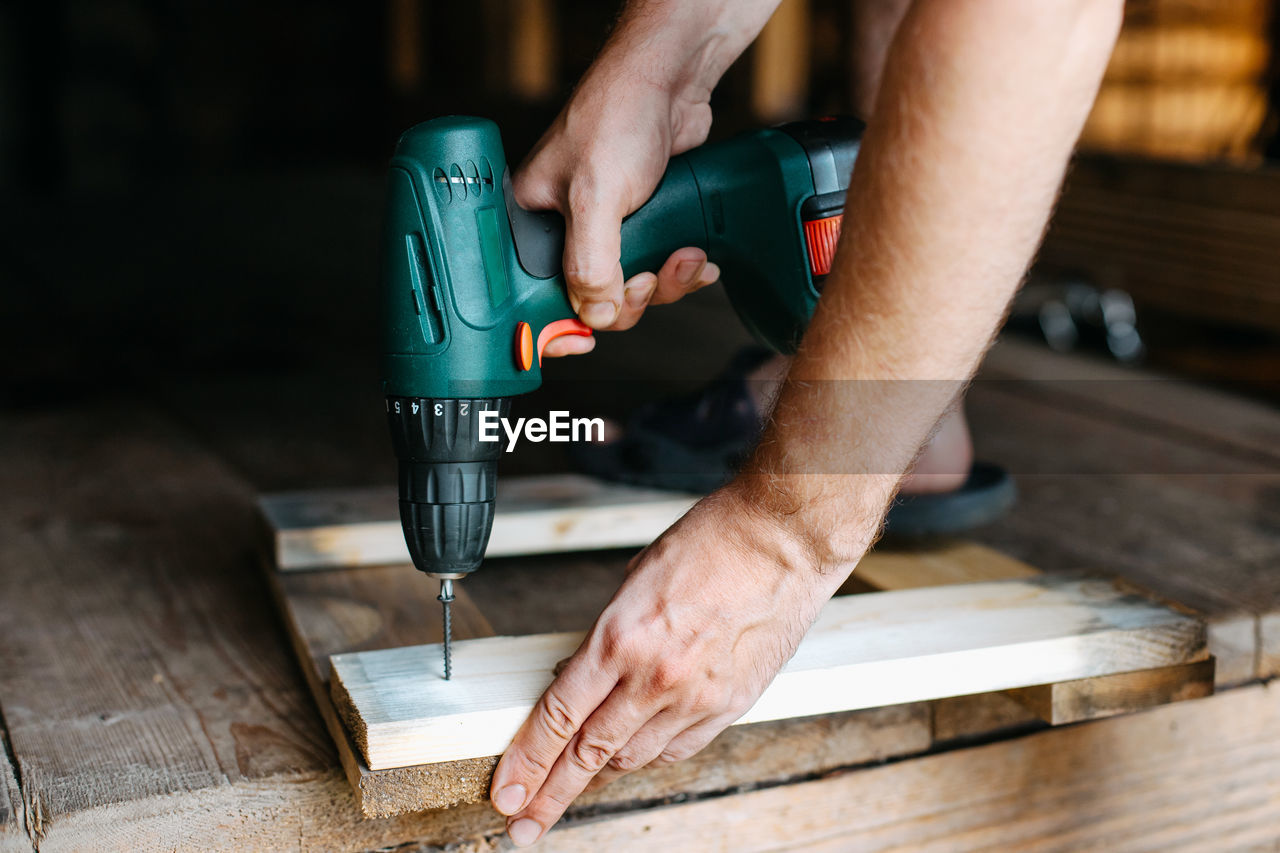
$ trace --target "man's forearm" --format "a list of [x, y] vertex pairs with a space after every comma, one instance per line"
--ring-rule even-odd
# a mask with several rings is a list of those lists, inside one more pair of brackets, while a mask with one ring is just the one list
[[608, 41], [601, 53], [602, 64], [608, 67], [615, 62], [652, 83], [666, 88], [678, 96], [693, 92], [707, 97], [725, 71], [759, 33], [778, 5], [780, 0], [628, 0]]
[[840, 249], [820, 303], [780, 395], [773, 419], [742, 482], [764, 504], [791, 518], [817, 550], [818, 563], [847, 571], [874, 539], [883, 512], [901, 476], [939, 418], [975, 370], [1037, 246], [1072, 149], [1093, 100], [1122, 15], [1120, 0], [1062, 0], [1032, 4], [1017, 0], [918, 0], [904, 19], [888, 55], [876, 115], [864, 141], [848, 195]]

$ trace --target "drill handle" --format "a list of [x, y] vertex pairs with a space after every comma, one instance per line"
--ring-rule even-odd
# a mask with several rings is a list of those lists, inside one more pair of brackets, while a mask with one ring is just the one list
[[[624, 274], [628, 277], [644, 271], [656, 272], [676, 249], [691, 246], [706, 249], [706, 231], [702, 201], [692, 172], [686, 160], [678, 156], [672, 160], [658, 187], [645, 205], [624, 219], [621, 229], [621, 258]], [[519, 264], [532, 276], [543, 280], [561, 275], [565, 237], [565, 221], [558, 211], [533, 211], [522, 208], [516, 203], [508, 170], [503, 179], [503, 191]]]

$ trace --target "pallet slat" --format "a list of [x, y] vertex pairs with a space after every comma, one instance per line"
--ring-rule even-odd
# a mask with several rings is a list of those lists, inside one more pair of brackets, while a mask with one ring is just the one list
[[[839, 597], [829, 604], [792, 659], [740, 723], [758, 722], [995, 691], [1186, 663], [1204, 658], [1205, 629], [1197, 619], [1117, 589], [1111, 582], [1058, 576]], [[446, 683], [437, 675], [439, 648], [423, 646], [333, 656], [333, 700], [370, 767], [385, 768], [495, 755], [503, 751], [552, 677], [553, 666], [576, 649], [582, 634], [572, 633], [469, 641], [455, 644], [456, 678]]]
[[[495, 557], [647, 545], [683, 514], [699, 496], [609, 484], [583, 476], [567, 475], [499, 479], [496, 512], [486, 557]], [[259, 506], [273, 540], [273, 550], [277, 568], [286, 571], [348, 566], [404, 563], [409, 560], [399, 520], [397, 498], [393, 488], [319, 490], [268, 495], [259, 498]]]

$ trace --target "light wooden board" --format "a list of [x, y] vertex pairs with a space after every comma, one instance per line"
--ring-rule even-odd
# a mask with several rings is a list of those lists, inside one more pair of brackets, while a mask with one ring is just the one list
[[[482, 758], [373, 771], [365, 764], [334, 711], [328, 684], [329, 655], [335, 652], [418, 644], [436, 640], [441, 629], [434, 585], [408, 565], [311, 572], [269, 573], [290, 637], [322, 717], [328, 727], [360, 811], [366, 818], [385, 818], [485, 801], [496, 758]], [[841, 767], [923, 752], [930, 747], [930, 709], [923, 703], [845, 714], [743, 727], [725, 733], [695, 758], [670, 767], [642, 770], [578, 800], [581, 806], [615, 807], [619, 802], [648, 801], [808, 776]], [[485, 636], [491, 631], [462, 584], [454, 606], [455, 637]], [[589, 621], [591, 614], [583, 612], [579, 621]]]
[[[565, 474], [534, 477], [499, 477], [495, 516], [487, 556], [492, 557], [647, 545], [676, 520], [697, 500], [696, 496], [607, 483], [579, 475]], [[397, 497], [393, 487], [373, 489], [316, 490], [263, 496], [258, 503], [274, 540], [276, 565], [283, 570], [402, 563], [409, 560], [399, 519]]]
[[[1204, 655], [1204, 628], [1196, 619], [1118, 590], [1110, 582], [1048, 576], [1024, 580], [969, 584], [841, 597], [830, 602], [794, 657], [739, 723], [749, 723], [964, 695], [1185, 663]], [[551, 679], [553, 666], [576, 648], [582, 634], [501, 637], [457, 643], [454, 654], [459, 677], [445, 683], [434, 671], [440, 650], [429, 646], [340, 655], [331, 658], [334, 701], [370, 767], [377, 769], [492, 755], [502, 752]]]
[[[1178, 701], [1207, 696], [1214, 692], [1215, 661], [1211, 658], [1187, 664], [1027, 687], [1001, 692], [940, 699], [933, 703], [934, 737], [940, 741], [969, 736], [987, 736], [1000, 729], [1024, 727], [1034, 719], [1058, 725], [1134, 711]], [[873, 590], [884, 591], [1002, 579], [1035, 577], [1041, 573], [1024, 563], [974, 543], [960, 541], [912, 548], [882, 548], [865, 559], [840, 591]]]
[[[485, 800], [494, 759], [488, 758], [370, 771], [334, 712], [328, 684], [330, 654], [436, 642], [440, 630], [434, 586], [408, 565], [332, 569], [324, 572], [269, 572], [291, 640], [364, 814], [380, 817]], [[734, 728], [724, 733], [697, 757], [674, 766], [634, 773], [583, 799], [584, 804], [606, 804], [629, 800], [653, 800], [823, 773], [837, 767], [917, 753], [929, 749], [932, 708], [920, 703], [860, 712]], [[858, 574], [905, 586], [1024, 576], [1035, 572], [1028, 566], [971, 543], [945, 542], [921, 549], [875, 552], [861, 562]], [[487, 567], [480, 580], [502, 571], [499, 587], [511, 591], [518, 603], [533, 578], [566, 572], [580, 583], [597, 571], [585, 557], [557, 560], [554, 568]], [[479, 637], [490, 633], [468, 595], [455, 604], [455, 637]], [[622, 575], [620, 568], [601, 584], [599, 599], [553, 619], [567, 626], [588, 624]], [[534, 630], [547, 625], [548, 613], [534, 618], [503, 612], [505, 622]], [[490, 602], [499, 609], [518, 609], [517, 603]], [[475, 579], [458, 587], [465, 592], [472, 588]], [[985, 733], [981, 719], [970, 724]]]
[[983, 581], [1004, 580], [1033, 577], [1041, 573], [1026, 563], [976, 543], [962, 540], [934, 540], [906, 546], [879, 545], [861, 561], [849, 579], [849, 591], [868, 589], [883, 591], [910, 589]]
[[561, 825], [546, 838], [545, 848], [565, 853], [636, 849], [705, 853], [773, 853], [789, 850], [872, 853], [912, 850], [954, 853], [1101, 850], [1117, 853], [1276, 850], [1280, 831], [1280, 685], [1241, 688], [1206, 699], [1153, 710], [841, 774], [824, 779]]
[[[329, 656], [336, 651], [395, 647], [432, 641], [440, 635], [433, 586], [409, 565], [271, 574], [297, 655], [335, 744], [363, 815], [380, 818], [485, 801], [496, 758], [486, 757], [373, 771], [368, 768], [334, 711], [328, 684]], [[723, 735], [695, 758], [672, 767], [642, 770], [580, 800], [580, 805], [604, 805], [630, 801], [646, 801], [811, 775], [840, 767], [922, 752], [931, 744], [928, 706], [915, 704], [799, 721], [788, 721], [738, 729]], [[455, 602], [455, 636], [484, 636], [488, 626], [466, 595]]]

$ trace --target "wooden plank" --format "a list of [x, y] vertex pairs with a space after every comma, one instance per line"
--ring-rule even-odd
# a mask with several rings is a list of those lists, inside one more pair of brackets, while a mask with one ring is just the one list
[[[496, 759], [484, 758], [372, 771], [367, 767], [336, 715], [328, 691], [329, 655], [339, 652], [414, 645], [438, 639], [440, 629], [432, 584], [408, 565], [315, 572], [271, 573], [293, 643], [324, 719], [332, 735], [363, 814], [369, 817], [385, 817], [485, 800]], [[640, 771], [580, 800], [583, 805], [649, 800], [822, 773], [829, 769], [925, 751], [930, 745], [928, 707], [920, 704], [741, 728], [725, 733], [695, 758], [672, 767]], [[455, 603], [455, 636], [484, 636], [488, 626], [467, 598]], [[589, 621], [591, 614], [583, 613], [580, 621]]]
[[[487, 557], [494, 557], [647, 545], [695, 503], [696, 496], [607, 483], [580, 475], [565, 474], [534, 477], [499, 477], [496, 512]], [[394, 488], [320, 490], [277, 494], [260, 497], [261, 510], [275, 536], [275, 560], [281, 570], [408, 562], [409, 558], [399, 521], [397, 499]]]
[[[363, 762], [333, 712], [328, 693], [328, 656], [334, 653], [430, 643], [438, 638], [439, 624], [433, 586], [408, 565], [271, 574], [292, 640], [310, 685], [330, 730], [364, 815], [379, 817], [484, 800], [494, 760], [483, 759], [371, 771]], [[694, 759], [675, 766], [633, 774], [584, 799], [586, 804], [648, 800], [827, 772], [831, 768], [921, 752], [930, 746], [931, 713], [926, 705], [918, 704], [730, 729]], [[1024, 575], [1034, 570], [972, 543], [949, 543], [926, 549], [871, 554], [858, 572], [912, 579], [920, 586], [925, 572], [935, 582]], [[516, 597], [502, 600], [503, 620], [516, 631], [538, 630], [539, 623], [508, 612], [527, 591], [531, 570], [540, 578], [557, 577], [562, 563], [571, 578], [581, 581], [590, 571], [578, 561], [558, 560], [556, 566], [522, 571], [506, 564], [491, 566], [479, 575], [481, 581], [499, 572], [498, 586]], [[621, 558], [615, 579], [602, 587], [603, 598], [594, 604], [584, 601], [576, 615], [565, 614], [557, 620], [574, 626], [588, 623], [621, 576]], [[399, 539], [401, 535], [392, 515], [386, 535]], [[473, 619], [466, 636], [481, 636]], [[914, 566], [911, 555], [920, 554], [920, 567]]]
[[[408, 565], [271, 574], [290, 635], [313, 693], [328, 725], [364, 815], [379, 817], [484, 800], [494, 760], [486, 759], [370, 771], [336, 718], [328, 692], [328, 657], [333, 653], [429, 643], [439, 638], [433, 586]], [[659, 799], [826, 772], [834, 768], [921, 752], [930, 747], [931, 712], [925, 704], [914, 704], [839, 715], [738, 727], [725, 732], [697, 757], [674, 766], [635, 773], [582, 800], [585, 805]], [[1020, 576], [1031, 569], [976, 545], [955, 543], [922, 551], [931, 577], [956, 579], [967, 569], [973, 578], [1002, 566]], [[888, 560], [896, 578], [915, 577], [907, 552], [869, 555], [863, 566]], [[504, 574], [502, 585], [520, 598], [530, 570], [521, 573], [505, 567], [486, 569], [481, 578], [498, 571]], [[576, 617], [564, 616], [562, 621], [585, 625], [594, 615], [593, 603], [585, 602]], [[458, 636], [481, 636], [477, 620], [459, 617]], [[569, 566], [573, 578], [585, 578], [587, 566]], [[513, 622], [504, 614], [508, 624], [536, 629], [537, 623]], [[540, 578], [557, 569], [536, 569]], [[969, 568], [946, 567], [951, 560]]]
[[[841, 589], [841, 593], [908, 589], [951, 584], [1033, 577], [1040, 572], [1025, 563], [977, 543], [954, 540], [914, 543], [909, 548], [880, 542], [861, 562]], [[1024, 729], [1040, 724], [1042, 719], [1002, 692], [943, 698], [931, 702], [933, 741], [942, 743], [964, 738], [989, 737], [996, 733]]]
[[[447, 763], [370, 771], [333, 714], [327, 681], [329, 654], [432, 642], [438, 637], [438, 621], [413, 617], [415, 613], [435, 614], [433, 586], [408, 566], [272, 574], [284, 616], [295, 645], [312, 689], [325, 691], [315, 698], [333, 735], [364, 814], [385, 816], [485, 799], [493, 761]], [[922, 704], [729, 729], [694, 759], [674, 766], [631, 775], [586, 798], [583, 803], [614, 803], [626, 800], [648, 800], [826, 772], [832, 768], [921, 752], [930, 747], [930, 726], [954, 737], [962, 724], [968, 734], [986, 734], [998, 726], [989, 715], [972, 711], [962, 716], [944, 700], [934, 711]], [[918, 549], [877, 552], [865, 558], [857, 573], [910, 586], [1005, 577], [1024, 577], [1034, 569], [973, 543], [953, 542]], [[562, 567], [580, 583], [590, 572], [580, 559], [524, 572], [508, 566], [486, 568], [480, 580], [500, 572], [499, 586], [519, 599], [526, 594], [531, 571], [544, 578]], [[581, 613], [559, 617], [559, 623], [586, 624], [621, 576], [620, 568], [612, 582], [604, 581], [600, 602], [582, 601]], [[516, 631], [538, 630], [540, 623], [506, 612], [516, 604], [502, 603], [504, 621]], [[1015, 705], [1024, 722], [1029, 713]]]
[[[1191, 698], [1200, 698], [1213, 692], [1214, 662], [1206, 660], [1149, 670], [1020, 688], [1000, 694], [986, 694], [938, 700], [934, 705], [934, 737], [940, 740], [991, 733], [996, 730], [1026, 725], [1030, 720], [1025, 710], [1053, 726], [1127, 712]], [[961, 542], [936, 544], [932, 547], [878, 551], [878, 560], [864, 560], [852, 577], [872, 588], [883, 591], [999, 579], [1032, 577], [1040, 573], [1032, 567], [978, 544]]]
[[1214, 692], [1214, 660], [1208, 657], [1203, 660], [1174, 666], [1035, 686], [1007, 691], [1008, 695], [1028, 708], [1052, 726], [1101, 718], [1145, 708], [1209, 696]]
[[624, 849], [643, 837], [645, 850], [756, 853], [791, 850], [876, 852], [898, 850], [976, 851], [1103, 850], [1119, 852], [1275, 849], [1280, 818], [1280, 685], [1254, 686], [1138, 714], [1050, 730], [1004, 741], [841, 774], [828, 778], [598, 819], [569, 822], [552, 831], [545, 846], [563, 853]]
[[[420, 644], [438, 639], [440, 626], [433, 584], [408, 565], [314, 572], [272, 573], [272, 580], [294, 647], [353, 789], [362, 815], [379, 818], [484, 801], [495, 760], [487, 758], [373, 771], [366, 766], [334, 712], [328, 685], [328, 656], [336, 652]], [[648, 800], [821, 773], [834, 768], [921, 752], [930, 747], [928, 707], [921, 704], [742, 728], [724, 734], [694, 759], [676, 766], [639, 772], [581, 800], [583, 805]], [[487, 635], [487, 624], [464, 594], [455, 604], [455, 637]], [[580, 621], [589, 621], [591, 614], [583, 613]]]
[[1021, 561], [979, 544], [960, 540], [944, 540], [917, 544], [908, 547], [879, 545], [860, 562], [850, 578], [852, 584], [879, 591], [910, 589], [972, 582], [1029, 578], [1040, 574], [1036, 569]]
[[0, 729], [0, 853], [33, 853], [35, 848], [32, 840], [25, 831], [25, 810], [19, 786], [7, 752], [7, 739]]
[[[1203, 654], [1204, 628], [1195, 619], [1116, 589], [1109, 582], [1049, 576], [1039, 578], [848, 596], [830, 602], [791, 660], [740, 723], [748, 723], [971, 694], [1182, 663]], [[431, 674], [438, 648], [415, 647], [333, 656], [332, 683], [335, 703], [369, 766], [376, 769], [499, 754], [507, 744], [551, 679], [552, 667], [577, 647], [581, 633], [465, 641], [455, 645], [456, 678], [447, 683]]]
[[935, 746], [976, 739], [988, 740], [998, 736], [1008, 736], [1023, 731], [1043, 728], [1046, 724], [1040, 717], [1004, 692], [941, 699], [932, 703], [933, 718], [932, 735]]

